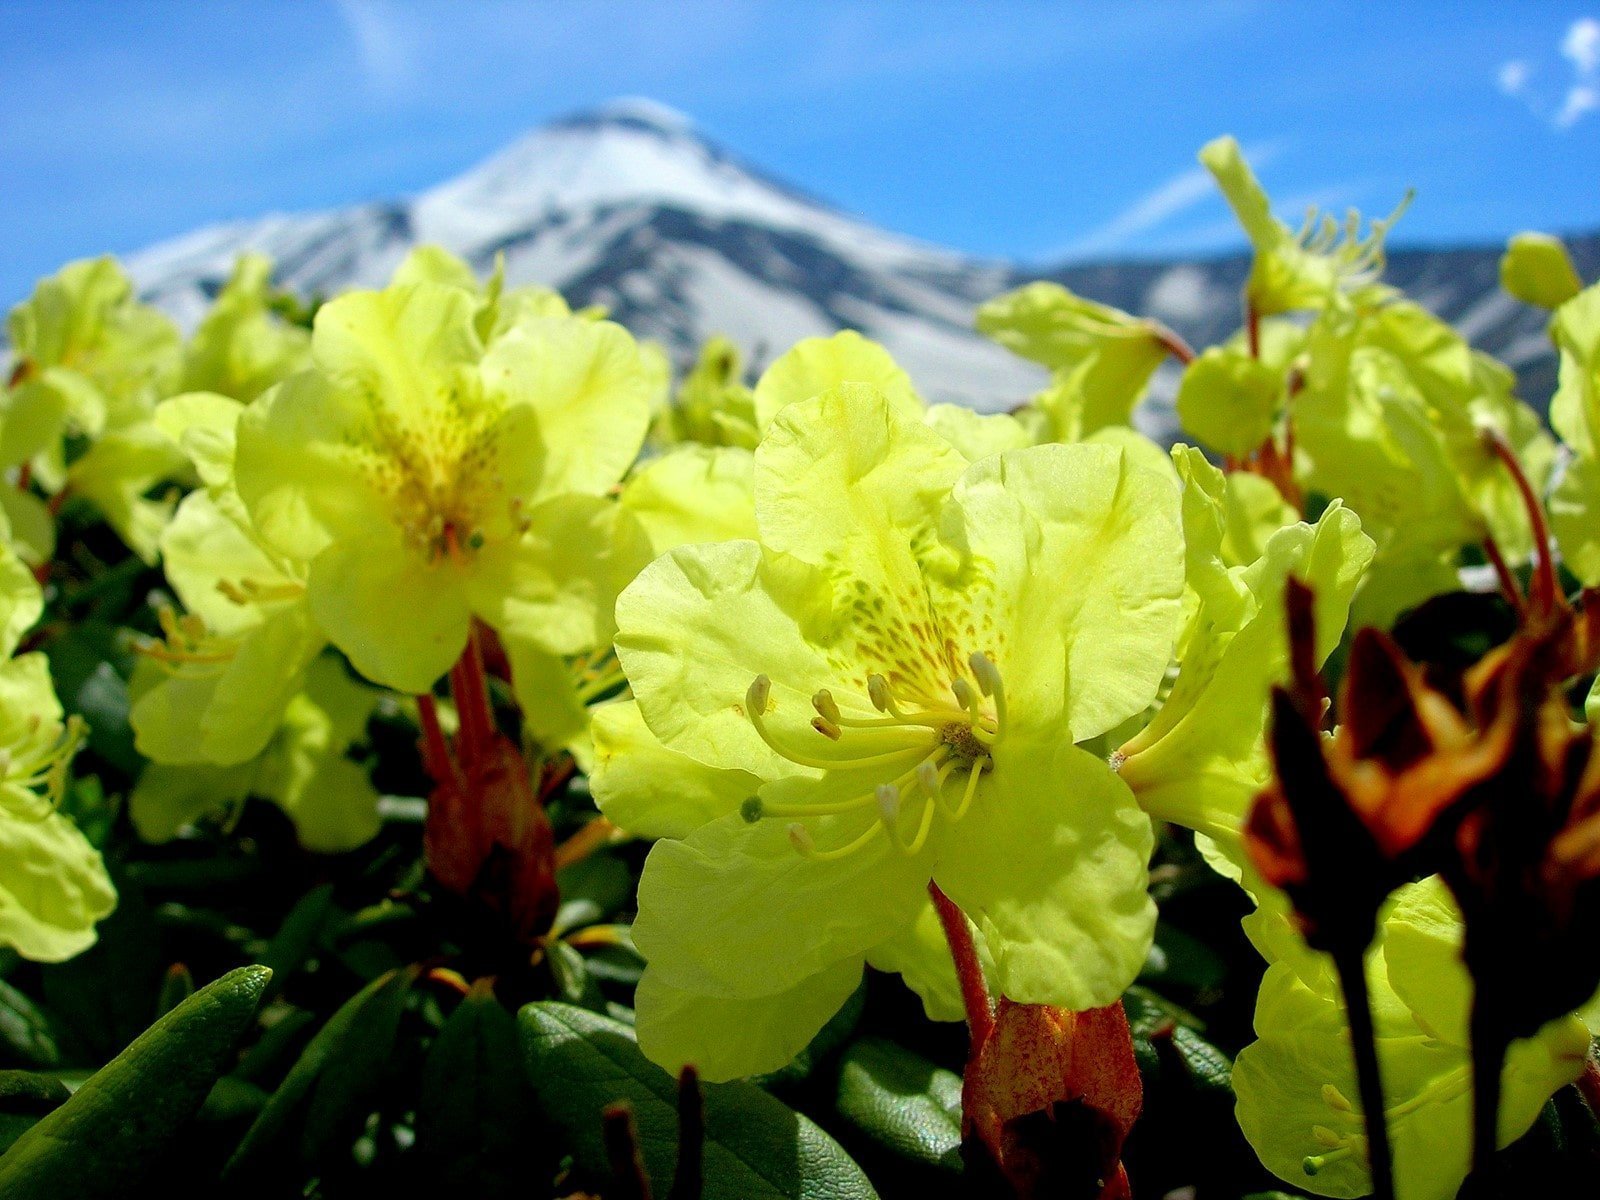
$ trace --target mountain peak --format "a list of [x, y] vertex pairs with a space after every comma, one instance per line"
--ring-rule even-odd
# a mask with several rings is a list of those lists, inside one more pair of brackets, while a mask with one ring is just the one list
[[621, 127], [668, 136], [694, 135], [694, 122], [687, 114], [647, 97], [628, 96], [615, 99], [589, 109], [585, 109], [554, 120], [544, 128], [593, 129], [603, 127]]
[[413, 213], [420, 237], [475, 251], [527, 226], [528, 220], [646, 204], [680, 209], [714, 219], [743, 221], [815, 232], [823, 225], [838, 232], [848, 225], [851, 236], [897, 240], [877, 230], [867, 234], [863, 226], [819, 200], [771, 176], [704, 136], [688, 116], [654, 100], [624, 98], [559, 118], [533, 130], [481, 164], [418, 197]]

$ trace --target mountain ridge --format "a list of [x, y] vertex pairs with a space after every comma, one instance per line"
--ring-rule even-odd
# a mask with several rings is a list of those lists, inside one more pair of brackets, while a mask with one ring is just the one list
[[[206, 227], [131, 255], [128, 267], [142, 293], [186, 324], [195, 320], [243, 250], [261, 250], [276, 259], [280, 283], [301, 293], [329, 295], [352, 286], [380, 286], [412, 245], [436, 241], [484, 272], [503, 253], [509, 282], [555, 286], [577, 304], [603, 304], [636, 333], [658, 339], [682, 363], [711, 332], [731, 336], [759, 366], [798, 338], [852, 326], [886, 344], [930, 399], [960, 401], [988, 411], [1017, 404], [1042, 384], [1043, 373], [983, 339], [972, 328], [972, 313], [982, 300], [1031, 279], [1055, 279], [1088, 297], [1165, 321], [1197, 346], [1216, 342], [1238, 327], [1238, 293], [1248, 270], [1248, 255], [1032, 264], [969, 255], [879, 228], [780, 178], [701, 134], [689, 117], [651, 101], [630, 99], [560, 117], [523, 135], [476, 166], [414, 196], [313, 213], [278, 214]], [[1543, 315], [1499, 292], [1497, 266], [1501, 246], [1394, 249], [1386, 276], [1519, 371], [1528, 398], [1543, 407], [1555, 376]], [[1174, 371], [1159, 374], [1144, 422], [1151, 433], [1170, 434]], [[1600, 234], [1570, 242], [1581, 272], [1600, 275]]]

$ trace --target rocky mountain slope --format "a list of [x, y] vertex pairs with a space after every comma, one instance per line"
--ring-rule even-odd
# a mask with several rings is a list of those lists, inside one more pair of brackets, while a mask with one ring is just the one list
[[[322, 213], [285, 215], [208, 228], [139, 253], [128, 264], [143, 292], [182, 320], [192, 320], [226, 277], [238, 252], [254, 248], [275, 257], [283, 284], [309, 295], [381, 284], [412, 245], [439, 242], [486, 272], [503, 252], [509, 280], [556, 286], [576, 304], [604, 304], [626, 325], [686, 358], [705, 335], [720, 331], [738, 340], [758, 366], [800, 337], [852, 326], [887, 344], [930, 399], [963, 401], [984, 409], [1007, 408], [1037, 388], [1041, 375], [973, 333], [975, 304], [1028, 278], [1052, 277], [1091, 297], [1165, 320], [1198, 345], [1215, 340], [1237, 327], [1239, 289], [1248, 266], [1242, 255], [1195, 262], [1115, 262], [1040, 269], [973, 258], [878, 229], [784, 183], [701, 136], [685, 116], [646, 101], [625, 101], [546, 124], [469, 172], [412, 198]], [[1397, 251], [1391, 257], [1390, 278], [1520, 370], [1531, 399], [1548, 397], [1554, 370], [1541, 315], [1500, 294], [1495, 277], [1499, 246]], [[1588, 277], [1600, 273], [1600, 235], [1576, 240], [1574, 253]], [[1168, 425], [1158, 406], [1149, 415], [1153, 431]], [[1157, 379], [1158, 397], [1171, 392], [1171, 377]]]

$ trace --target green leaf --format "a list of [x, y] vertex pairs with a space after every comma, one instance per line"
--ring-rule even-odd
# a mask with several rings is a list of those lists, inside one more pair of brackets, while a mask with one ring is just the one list
[[624, 861], [602, 850], [561, 869], [556, 876], [562, 902], [554, 924], [555, 931], [562, 932], [603, 921], [630, 904], [633, 896], [634, 882], [632, 873]]
[[1233, 1065], [1227, 1055], [1191, 1028], [1179, 1025], [1172, 1031], [1171, 1044], [1190, 1078], [1201, 1091], [1232, 1093], [1231, 1071]]
[[[386, 1067], [409, 991], [418, 976], [418, 968], [409, 967], [376, 978], [341, 1007], [310, 1042], [246, 1134], [223, 1170], [224, 1182], [251, 1178], [252, 1172], [271, 1173], [285, 1169], [287, 1156], [302, 1163], [317, 1159], [358, 1116], [364, 1116], [384, 1084]], [[291, 1136], [299, 1143], [294, 1156], [274, 1155]]]
[[190, 997], [139, 1037], [113, 1061], [89, 1078], [69, 1100], [33, 1126], [0, 1158], [0, 1194], [11, 1200], [92, 1200], [136, 1195], [138, 1181], [159, 1162], [172, 1140], [195, 1113], [233, 1058], [235, 1045], [252, 1022], [269, 974], [264, 967], [245, 967], [232, 972]]
[[175, 962], [167, 971], [163, 980], [157, 1003], [157, 1016], [163, 1016], [172, 1011], [195, 993], [195, 983], [193, 977], [185, 964]]
[[530, 1094], [519, 1064], [517, 1022], [497, 1000], [487, 980], [480, 980], [447, 1020], [430, 1049], [423, 1066], [416, 1118], [417, 1148], [427, 1167], [427, 1186], [439, 1194], [488, 1199], [531, 1196], [547, 1166]]
[[263, 960], [274, 972], [273, 983], [269, 986], [268, 999], [279, 994], [295, 971], [299, 969], [313, 953], [319, 936], [333, 910], [331, 884], [323, 884], [311, 889], [302, 896], [285, 918], [266, 949]]
[[89, 950], [64, 963], [47, 965], [42, 971], [43, 999], [75, 1044], [79, 1042], [93, 1063], [107, 1060], [147, 1027], [157, 1003], [165, 966], [160, 957], [159, 936], [152, 911], [138, 889], [118, 878], [118, 907], [97, 926], [98, 940]]
[[[673, 1177], [676, 1154], [676, 1084], [672, 1077], [643, 1057], [626, 1026], [590, 1012], [552, 1001], [525, 1006], [519, 1018], [524, 1062], [539, 1105], [564, 1136], [581, 1168], [602, 1176], [608, 1163], [601, 1139], [601, 1109], [620, 1100], [630, 1103], [639, 1132], [639, 1144], [652, 1179], [663, 1192]], [[705, 1200], [867, 1200], [878, 1195], [860, 1169], [822, 1129], [748, 1082], [705, 1085]]]
[[1219, 955], [1194, 936], [1166, 922], [1161, 922], [1157, 928], [1154, 941], [1145, 967], [1141, 972], [1141, 982], [1179, 987], [1197, 993], [1213, 991], [1221, 986], [1227, 969]]
[[854, 1044], [844, 1055], [840, 1069], [836, 1107], [842, 1119], [897, 1156], [953, 1173], [961, 1172], [961, 1077], [886, 1039], [866, 1038]]
[[599, 988], [598, 981], [590, 976], [584, 956], [573, 947], [563, 942], [558, 942], [551, 947], [548, 960], [559, 997], [565, 1002], [586, 1008], [599, 1009], [604, 1005], [604, 997]]
[[24, 994], [7, 982], [0, 980], [0, 1044], [15, 1060], [34, 1067], [48, 1068], [61, 1065], [62, 1057], [52, 1019]]
[[69, 1099], [71, 1093], [58, 1078], [22, 1071], [0, 1071], [0, 1153], [9, 1148], [25, 1132], [51, 1111]]
[[144, 761], [134, 747], [133, 733], [128, 721], [129, 701], [126, 681], [134, 663], [128, 635], [105, 621], [90, 618], [44, 646], [58, 693], [66, 712], [83, 716], [89, 727], [88, 748], [129, 775], [137, 774]]

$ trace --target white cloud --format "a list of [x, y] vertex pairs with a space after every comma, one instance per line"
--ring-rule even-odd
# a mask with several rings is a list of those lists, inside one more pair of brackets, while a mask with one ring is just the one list
[[1580, 84], [1569, 88], [1564, 102], [1554, 119], [1554, 123], [1558, 128], [1568, 129], [1586, 114], [1600, 107], [1600, 89], [1593, 84]]
[[[1063, 256], [1079, 256], [1118, 250], [1139, 235], [1159, 227], [1218, 193], [1212, 177], [1204, 167], [1197, 165], [1173, 175], [1136, 199], [1119, 213], [1060, 252]], [[1275, 144], [1246, 149], [1246, 156], [1258, 168], [1274, 157], [1279, 149]]]
[[1600, 67], [1600, 21], [1592, 17], [1583, 17], [1574, 21], [1568, 29], [1561, 47], [1561, 54], [1572, 62], [1576, 71], [1583, 76], [1593, 75]]
[[1527, 85], [1531, 72], [1530, 65], [1524, 60], [1512, 60], [1503, 64], [1497, 74], [1498, 86], [1503, 93], [1512, 96], [1519, 95]]
[[1590, 113], [1600, 109], [1600, 19], [1586, 15], [1575, 20], [1567, 27], [1559, 48], [1559, 56], [1569, 64], [1567, 80], [1552, 87], [1536, 88], [1531, 85], [1535, 69], [1525, 59], [1510, 60], [1502, 64], [1496, 74], [1497, 86], [1502, 93], [1517, 99], [1536, 117], [1558, 131], [1569, 130]]
[[383, 0], [336, 0], [338, 9], [351, 33], [369, 89], [381, 96], [392, 97], [402, 94], [413, 80], [417, 61], [418, 39], [416, 31], [395, 6]]

